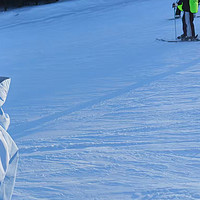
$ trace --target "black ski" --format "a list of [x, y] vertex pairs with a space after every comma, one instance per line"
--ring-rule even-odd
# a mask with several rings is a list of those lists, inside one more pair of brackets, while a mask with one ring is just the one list
[[181, 39], [174, 40], [170, 40], [158, 38], [156, 38], [156, 40], [166, 42], [176, 43], [179, 42], [199, 42], [200, 40], [200, 38], [196, 38], [195, 40], [179, 40]]

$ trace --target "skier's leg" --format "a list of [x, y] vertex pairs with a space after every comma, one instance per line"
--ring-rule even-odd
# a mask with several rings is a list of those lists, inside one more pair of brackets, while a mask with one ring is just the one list
[[185, 11], [184, 11], [182, 19], [183, 31], [184, 36], [187, 36], [187, 27], [185, 17]]
[[190, 24], [192, 33], [192, 37], [195, 37], [195, 33], [194, 20], [194, 14], [190, 12]]
[[185, 38], [186, 36], [187, 38], [187, 27], [185, 19], [185, 12], [183, 12], [182, 20], [182, 24], [183, 34], [177, 37], [177, 39], [179, 39], [184, 40]]
[[190, 18], [190, 12], [185, 12], [185, 21], [186, 27], [187, 37], [192, 37], [192, 30]]

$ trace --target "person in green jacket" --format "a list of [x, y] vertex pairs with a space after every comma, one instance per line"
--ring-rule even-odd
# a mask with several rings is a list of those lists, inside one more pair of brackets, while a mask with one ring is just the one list
[[183, 22], [183, 33], [182, 35], [177, 37], [178, 39], [185, 40], [194, 40], [196, 38], [195, 31], [194, 22], [193, 24], [194, 18], [194, 14], [198, 12], [198, 4], [199, 0], [180, 0], [176, 3], [173, 3], [172, 7], [178, 7], [179, 10], [183, 11], [182, 24]]

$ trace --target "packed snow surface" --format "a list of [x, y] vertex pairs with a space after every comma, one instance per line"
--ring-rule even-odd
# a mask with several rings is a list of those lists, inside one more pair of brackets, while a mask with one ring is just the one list
[[[7, 101], [3, 109], [10, 114], [11, 124], [8, 131], [15, 141], [20, 150], [19, 164], [13, 200], [146, 200], [194, 200], [200, 199], [200, 122], [200, 42], [168, 43], [156, 41], [156, 38], [175, 39], [175, 24], [173, 20], [167, 20], [173, 17], [172, 0], [74, 0], [39, 6], [22, 8], [0, 13], [0, 46], [1, 76], [11, 77], [12, 81]], [[181, 20], [176, 20], [177, 33], [182, 35], [181, 26]], [[200, 29], [200, 18], [195, 18], [196, 34]]]

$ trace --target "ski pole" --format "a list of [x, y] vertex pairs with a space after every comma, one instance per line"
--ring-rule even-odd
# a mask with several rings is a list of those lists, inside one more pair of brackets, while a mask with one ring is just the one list
[[176, 21], [176, 7], [174, 7], [174, 18], [175, 32], [175, 40], [177, 40], [177, 34]]

